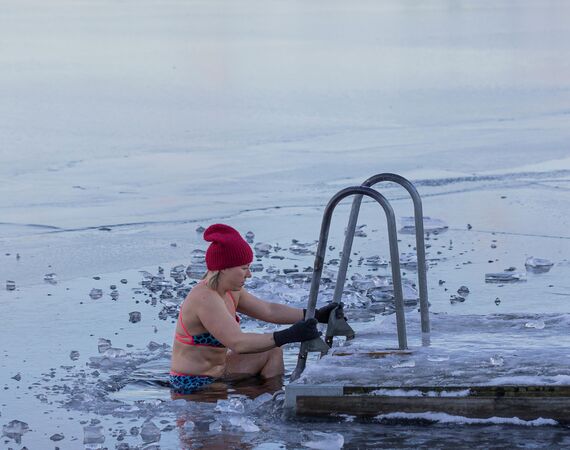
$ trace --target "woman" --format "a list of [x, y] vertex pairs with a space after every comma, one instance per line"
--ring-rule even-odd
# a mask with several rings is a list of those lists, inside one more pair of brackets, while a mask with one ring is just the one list
[[[188, 394], [221, 378], [235, 378], [257, 375], [268, 378], [284, 374], [283, 354], [280, 346], [289, 343], [306, 341], [319, 336], [316, 326], [317, 320], [326, 324], [330, 313], [338, 304], [330, 304], [317, 310], [314, 319], [304, 320], [304, 311], [298, 308], [262, 301], [244, 289], [245, 280], [252, 276], [249, 267], [253, 259], [253, 253], [250, 247], [235, 229], [225, 224], [214, 224], [204, 231], [204, 239], [211, 243], [206, 252], [207, 273], [202, 281], [192, 289], [181, 306], [176, 328], [171, 361], [170, 384], [176, 393]], [[240, 330], [238, 312], [268, 322], [279, 324], [295, 324], [288, 328], [271, 333], [245, 333]]]

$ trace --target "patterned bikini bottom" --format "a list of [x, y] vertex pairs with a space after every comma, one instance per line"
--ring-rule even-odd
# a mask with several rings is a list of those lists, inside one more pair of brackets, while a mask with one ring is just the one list
[[169, 382], [171, 387], [176, 393], [183, 394], [190, 394], [194, 392], [202, 387], [206, 386], [214, 382], [215, 378], [208, 376], [195, 375], [179, 374], [170, 372]]

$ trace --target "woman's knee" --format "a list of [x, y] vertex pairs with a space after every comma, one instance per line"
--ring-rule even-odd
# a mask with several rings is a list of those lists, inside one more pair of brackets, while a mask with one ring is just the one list
[[272, 359], [283, 360], [283, 351], [281, 347], [275, 347], [269, 351], [269, 359]]
[[271, 364], [275, 366], [276, 365], [280, 367], [283, 366], [283, 351], [280, 347], [276, 347], [270, 350], [269, 349], [269, 354], [267, 356], [267, 363], [265, 364]]
[[267, 350], [265, 363], [260, 373], [260, 375], [266, 378], [271, 378], [280, 375], [284, 374], [284, 368], [283, 353], [281, 348], [275, 348], [268, 351]]

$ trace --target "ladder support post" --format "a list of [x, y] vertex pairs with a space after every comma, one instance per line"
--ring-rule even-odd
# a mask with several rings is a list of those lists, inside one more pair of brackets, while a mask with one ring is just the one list
[[[323, 217], [313, 270], [308, 302], [304, 320], [314, 318], [319, 288], [324, 262], [324, 258], [326, 251], [326, 247], [332, 215], [332, 211], [338, 202], [334, 203], [334, 196], [326, 207]], [[291, 381], [298, 379], [304, 370], [306, 365], [308, 350], [309, 352], [309, 345], [303, 342], [300, 347], [297, 364], [291, 376]], [[324, 342], [324, 346], [328, 347]]]
[[417, 253], [418, 277], [420, 301], [421, 329], [422, 333], [430, 333], [429, 308], [427, 285], [427, 267], [425, 251], [423, 216], [422, 205], [418, 194], [418, 202], [414, 201], [415, 211], [416, 248]]
[[417, 267], [418, 271], [418, 281], [420, 305], [421, 329], [422, 333], [430, 333], [429, 306], [427, 286], [427, 277], [426, 273], [427, 269], [426, 263], [422, 204], [420, 195], [413, 184], [405, 178], [399, 175], [391, 173], [380, 173], [369, 178], [361, 185], [371, 187], [379, 182], [388, 181], [396, 183], [405, 188], [410, 195], [412, 199], [414, 207], [415, 232], [416, 236]]
[[355, 195], [352, 206], [346, 231], [341, 260], [339, 265], [339, 269], [333, 297], [333, 302], [340, 302], [342, 297], [346, 280], [347, 269], [349, 264], [351, 251], [359, 213], [363, 195]]
[[400, 350], [407, 349], [407, 338], [405, 318], [403, 292], [399, 259], [400, 257], [397, 242], [397, 233], [394, 214], [392, 209], [388, 204], [388, 208], [385, 208], [388, 221], [388, 231], [390, 251], [392, 278], [396, 312], [396, 317], [398, 340]]
[[[333, 210], [341, 200], [350, 195], [355, 195], [359, 196], [358, 203], [354, 201], [351, 216], [351, 224], [355, 227], [347, 229], [347, 237], [351, 242], [347, 246], [348, 250], [343, 252], [343, 260], [346, 264], [343, 278], [346, 277], [346, 267], [348, 263], [358, 212], [363, 195], [369, 196], [382, 206], [387, 218], [392, 266], [393, 281], [397, 320], [399, 345], [401, 349], [407, 348], [407, 340], [405, 326], [404, 304], [402, 290], [396, 227], [394, 213], [387, 199], [379, 193], [367, 186], [356, 186], [343, 189], [333, 196], [327, 205], [324, 212], [319, 241], [317, 249], [306, 314], [305, 319], [314, 317], [327, 242]], [[297, 365], [291, 377], [291, 381], [298, 379], [305, 368], [308, 350], [309, 346], [302, 343], [299, 353]], [[338, 277], [336, 286], [341, 295], [344, 285], [344, 279]]]

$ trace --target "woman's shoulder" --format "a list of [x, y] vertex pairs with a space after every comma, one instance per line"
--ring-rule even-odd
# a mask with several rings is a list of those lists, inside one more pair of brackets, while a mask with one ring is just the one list
[[197, 305], [217, 297], [217, 293], [209, 288], [202, 283], [198, 283], [200, 284], [195, 285], [188, 294], [185, 300], [185, 304], [192, 304]]

